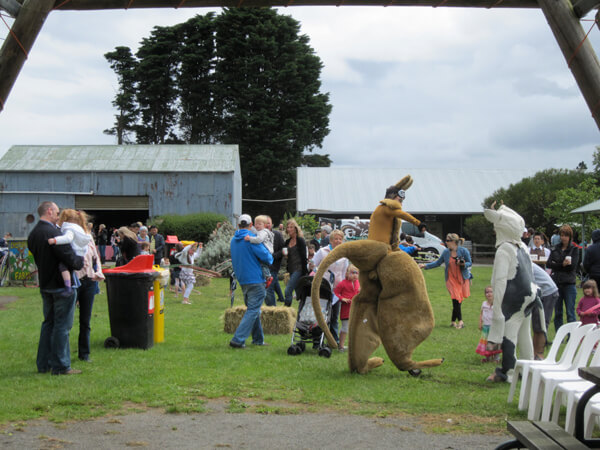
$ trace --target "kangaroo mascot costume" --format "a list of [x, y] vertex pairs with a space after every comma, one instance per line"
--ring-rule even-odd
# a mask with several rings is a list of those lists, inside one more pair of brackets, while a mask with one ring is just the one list
[[412, 258], [398, 249], [401, 218], [418, 226], [419, 221], [401, 209], [406, 189], [412, 185], [412, 178], [408, 175], [387, 190], [385, 198], [371, 215], [368, 239], [344, 243], [333, 249], [321, 263], [313, 281], [311, 294], [313, 307], [320, 327], [324, 330], [330, 346], [335, 349], [337, 345], [329, 330], [319, 304], [319, 287], [324, 274], [331, 264], [341, 258], [346, 257], [360, 270], [359, 279], [362, 291], [353, 298], [349, 322], [349, 333], [348, 358], [350, 371], [364, 374], [384, 363], [383, 358], [369, 358], [382, 342], [386, 353], [399, 370], [405, 370], [414, 376], [419, 375], [422, 367], [433, 367], [442, 364], [443, 358], [418, 362], [411, 360], [414, 349], [429, 336], [434, 326], [434, 318], [422, 273]]
[[488, 379], [488, 381], [500, 382], [507, 381], [507, 372], [515, 366], [517, 340], [519, 344], [521, 359], [533, 359], [533, 347], [530, 330], [533, 308], [539, 308], [540, 312], [538, 316], [541, 322], [536, 329], [546, 331], [543, 309], [538, 288], [534, 282], [532, 264], [527, 247], [521, 240], [525, 223], [522, 217], [511, 209], [502, 205], [495, 211], [495, 201], [490, 208], [484, 210], [484, 217], [493, 224], [496, 237], [496, 250], [491, 281], [494, 297], [492, 325], [488, 336], [487, 351], [496, 352], [501, 348], [503, 354], [502, 363]]

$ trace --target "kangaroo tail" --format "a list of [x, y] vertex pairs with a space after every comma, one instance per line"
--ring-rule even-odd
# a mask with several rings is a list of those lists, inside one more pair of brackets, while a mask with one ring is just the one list
[[347, 257], [360, 271], [374, 271], [379, 261], [387, 255], [390, 249], [389, 245], [381, 242], [369, 240], [358, 240], [344, 243], [332, 250], [320, 264], [317, 272], [314, 277], [311, 289], [311, 298], [313, 307], [317, 321], [320, 327], [325, 333], [328, 343], [333, 349], [337, 349], [337, 344], [330, 331], [325, 318], [322, 313], [319, 298], [319, 293], [321, 282], [325, 273], [331, 264], [342, 258]]

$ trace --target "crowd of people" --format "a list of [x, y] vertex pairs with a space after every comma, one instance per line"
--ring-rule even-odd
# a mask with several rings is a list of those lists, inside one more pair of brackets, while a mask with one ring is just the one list
[[[47, 201], [41, 203], [38, 209], [40, 220], [28, 237], [28, 245], [38, 267], [44, 317], [41, 329], [37, 360], [38, 371], [56, 374], [71, 374], [81, 372], [71, 367], [68, 338], [76, 303], [79, 308], [78, 358], [83, 361], [90, 361], [90, 322], [95, 295], [99, 292], [99, 281], [104, 279], [101, 266], [107, 259], [107, 247], [112, 246], [115, 265], [124, 265], [140, 254], [154, 255], [154, 263], [170, 267], [176, 295], [183, 293], [183, 304], [191, 304], [190, 297], [196, 281], [192, 267], [203, 250], [203, 243], [175, 244], [172, 254], [166, 255], [166, 242], [156, 226], [145, 227], [141, 222], [109, 230], [103, 223], [95, 231], [85, 211], [69, 209], [59, 210], [56, 204]], [[329, 253], [344, 242], [344, 233], [326, 223], [314, 231], [312, 239], [305, 240], [303, 230], [294, 219], [287, 220], [286, 224], [274, 229], [271, 217], [262, 214], [253, 219], [244, 213], [239, 219], [238, 228], [231, 242], [231, 256], [235, 277], [242, 290], [247, 311], [230, 343], [233, 348], [242, 348], [250, 334], [254, 345], [266, 345], [260, 322], [260, 308], [262, 304], [292, 306], [294, 298], [299, 298], [298, 283], [301, 278], [314, 273]], [[600, 280], [600, 229], [592, 233], [593, 244], [587, 249], [582, 265], [589, 278], [582, 286], [584, 295], [576, 307], [576, 270], [579, 264], [579, 250], [573, 242], [573, 231], [569, 225], [563, 225], [549, 241], [542, 232], [524, 228], [521, 239], [530, 254], [535, 282], [540, 289], [546, 327], [534, 325], [532, 338], [535, 358], [542, 359], [547, 342], [546, 330], [553, 315], [556, 330], [566, 321], [572, 322], [578, 319], [586, 323], [597, 323], [600, 306], [598, 287]], [[472, 260], [463, 238], [454, 233], [448, 233], [445, 240], [446, 248], [436, 261], [418, 265], [425, 271], [444, 265], [444, 278], [452, 304], [450, 325], [458, 330], [466, 327], [462, 315], [462, 303], [471, 296]], [[352, 298], [359, 292], [358, 271], [345, 257], [331, 264], [332, 308], [330, 330], [341, 351], [345, 351], [345, 341]], [[486, 286], [478, 326], [482, 334], [474, 350], [487, 362], [498, 362], [500, 350], [486, 346], [494, 309], [494, 294], [492, 286]], [[418, 249], [409, 236], [401, 235], [397, 250], [413, 255]], [[288, 279], [283, 291], [279, 281], [279, 274], [284, 261]]]

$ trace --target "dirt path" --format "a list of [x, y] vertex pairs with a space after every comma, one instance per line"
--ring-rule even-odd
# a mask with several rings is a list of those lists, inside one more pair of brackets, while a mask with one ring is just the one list
[[243, 449], [369, 449], [490, 449], [509, 439], [509, 435], [476, 435], [426, 434], [415, 418], [377, 418], [331, 413], [310, 413], [283, 415], [247, 413], [238, 414], [226, 412], [224, 403], [210, 400], [206, 405], [208, 412], [191, 414], [168, 414], [152, 409], [139, 413], [120, 416], [111, 416], [88, 421], [56, 424], [43, 420], [35, 420], [0, 427], [0, 449], [45, 449], [70, 448], [109, 449], [139, 447], [151, 449], [215, 449], [220, 448]]
[[5, 305], [20, 299], [16, 296], [0, 296], [0, 310], [5, 308]]

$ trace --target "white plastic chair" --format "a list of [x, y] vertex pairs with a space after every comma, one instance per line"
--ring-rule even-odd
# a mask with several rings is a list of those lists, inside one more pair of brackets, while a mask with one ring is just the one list
[[[597, 398], [599, 394], [597, 394], [591, 398], [589, 402], [586, 406], [584, 413], [584, 439], [590, 439], [597, 421], [600, 416], [600, 403]], [[597, 399], [594, 402], [593, 399]]]
[[[557, 389], [557, 393], [553, 410], [552, 422], [558, 423], [560, 409], [562, 405], [566, 403], [566, 412], [564, 429], [570, 434], [574, 434], [575, 428], [575, 420], [577, 405], [580, 399], [587, 390], [595, 385], [594, 383], [583, 380], [576, 382], [569, 382], [561, 383]], [[590, 404], [593, 402], [600, 402], [600, 394], [595, 394], [590, 400]]]
[[[541, 421], [549, 421], [552, 407], [552, 399], [557, 385], [565, 381], [585, 381], [578, 375], [578, 368], [572, 370], [561, 372], [547, 372], [541, 374], [541, 379], [544, 386]], [[588, 364], [588, 360], [598, 342], [600, 342], [600, 328], [586, 336], [587, 342], [582, 343], [582, 347], [585, 345], [591, 345], [591, 349], [587, 356], [582, 355], [579, 361], [580, 365], [577, 367], [596, 366], [600, 364], [600, 350], [596, 352]]]
[[[553, 366], [535, 366], [531, 368], [531, 391], [529, 401], [528, 420], [537, 420], [540, 416], [543, 402], [544, 382], [542, 378], [542, 373], [555, 372], [564, 372], [576, 370], [577, 368], [586, 366], [590, 355], [594, 346], [600, 339], [600, 329], [586, 333], [579, 347], [575, 356], [569, 365], [558, 364]], [[585, 325], [578, 328], [574, 331], [570, 340], [576, 338], [577, 332], [587, 326]], [[569, 378], [563, 381], [572, 380]], [[592, 324], [593, 329], [596, 326]]]
[[561, 407], [566, 405], [566, 412], [564, 429], [572, 435], [574, 431], [574, 424], [576, 399], [574, 394], [579, 394], [584, 392], [595, 385], [594, 383], [584, 380], [580, 380], [578, 381], [571, 381], [561, 382], [556, 388], [556, 392], [553, 407], [551, 421], [557, 424], [559, 420]]
[[512, 379], [507, 401], [512, 402], [520, 374], [522, 379], [519, 396], [518, 409], [523, 410], [527, 409], [530, 392], [530, 368], [534, 366], [553, 365], [562, 363], [569, 358], [572, 360], [576, 352], [579, 339], [570, 339], [559, 361], [556, 360], [560, 347], [564, 339], [576, 329], [580, 327], [581, 322], [571, 322], [559, 327], [547, 356], [544, 360], [534, 360], [518, 359], [515, 365]]

